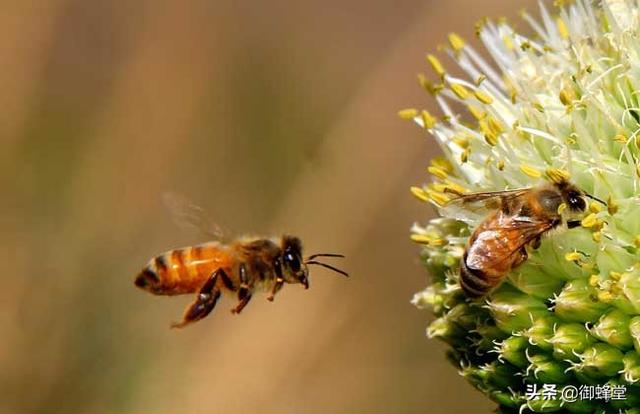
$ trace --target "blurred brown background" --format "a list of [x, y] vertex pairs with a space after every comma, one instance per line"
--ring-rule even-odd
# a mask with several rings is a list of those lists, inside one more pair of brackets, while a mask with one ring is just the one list
[[[454, 30], [473, 40], [473, 22], [484, 16], [515, 15], [519, 6], [507, 0], [370, 2], [360, 0], [309, 2], [289, 0], [259, 1], [51, 1], [5, 2], [0, 17], [0, 121], [2, 184], [0, 258], [4, 266], [0, 302], [0, 413], [426, 413], [489, 412], [493, 406], [463, 381], [443, 358], [445, 346], [424, 336], [428, 315], [408, 304], [413, 293], [424, 287], [427, 278], [417, 262], [418, 247], [408, 241], [411, 222], [428, 218], [433, 212], [410, 197], [407, 187], [425, 180], [425, 165], [437, 149], [418, 128], [395, 117], [398, 108], [433, 105], [415, 82], [415, 73], [428, 70], [422, 59]], [[167, 189], [184, 194], [239, 233], [300, 235], [309, 252], [336, 251], [348, 254], [343, 266], [354, 276], [346, 281], [315, 267], [309, 291], [287, 285], [272, 305], [258, 295], [240, 317], [229, 314], [233, 300], [225, 298], [209, 318], [183, 331], [169, 330], [168, 323], [179, 318], [190, 297], [155, 297], [133, 288], [133, 277], [150, 257], [167, 249], [202, 241], [200, 234], [182, 231], [172, 223], [159, 198]]]

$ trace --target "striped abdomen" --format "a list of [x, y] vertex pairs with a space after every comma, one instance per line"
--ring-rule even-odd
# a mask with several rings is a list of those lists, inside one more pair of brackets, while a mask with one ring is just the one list
[[169, 295], [196, 293], [204, 283], [215, 270], [223, 267], [228, 274], [232, 274], [233, 261], [229, 250], [218, 243], [208, 243], [200, 245], [172, 250], [151, 259], [135, 280], [135, 285], [156, 294]]

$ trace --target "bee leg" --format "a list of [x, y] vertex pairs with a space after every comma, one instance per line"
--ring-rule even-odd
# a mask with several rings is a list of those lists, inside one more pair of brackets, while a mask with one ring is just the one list
[[581, 221], [579, 220], [569, 220], [571, 221], [567, 221], [567, 225], [568, 229], [572, 229], [573, 228], [578, 227], [581, 225]]
[[528, 254], [525, 248], [526, 247], [522, 247], [519, 252], [520, 256], [515, 260], [512, 266], [514, 268], [518, 267], [528, 259]]
[[272, 301], [274, 300], [274, 297], [277, 292], [281, 289], [284, 283], [284, 279], [278, 277], [277, 279], [276, 277], [276, 282], [273, 287], [270, 294], [267, 298], [267, 300]]
[[533, 249], [536, 250], [540, 247], [541, 243], [541, 237], [539, 236], [532, 240], [531, 244], [530, 244]]
[[234, 308], [230, 311], [234, 314], [239, 314], [248, 303], [250, 300], [252, 296], [249, 289], [242, 286], [238, 292], [238, 297], [239, 301], [235, 308]]
[[184, 314], [182, 323], [172, 323], [171, 328], [180, 328], [204, 318], [213, 310], [221, 294], [220, 289], [216, 286], [219, 275], [222, 279], [227, 276], [223, 269], [219, 269], [212, 273], [212, 274], [199, 291], [195, 301], [188, 307]]
[[251, 298], [251, 289], [248, 282], [247, 272], [245, 263], [241, 263], [239, 266], [239, 271], [238, 271], [240, 282], [240, 286], [238, 292], [238, 299], [239, 301], [235, 308], [230, 311], [234, 314], [239, 314], [243, 309], [247, 305]]

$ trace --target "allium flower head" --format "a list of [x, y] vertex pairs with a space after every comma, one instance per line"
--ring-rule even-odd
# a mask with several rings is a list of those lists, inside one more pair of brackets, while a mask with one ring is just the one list
[[[550, 12], [542, 5], [539, 19], [522, 14], [531, 28], [527, 35], [516, 32], [507, 22], [482, 21], [476, 31], [491, 58], [489, 62], [457, 35], [449, 35], [448, 56], [466, 75], [458, 77], [447, 71], [444, 60], [429, 54], [427, 60], [436, 76], [419, 75], [420, 85], [438, 102], [442, 115], [412, 109], [400, 110], [400, 117], [414, 120], [436, 140], [445, 156], [433, 159], [427, 171], [433, 176], [428, 184], [410, 189], [416, 197], [439, 208], [440, 217], [412, 228], [412, 239], [424, 246], [421, 256], [432, 278], [429, 286], [412, 299], [417, 306], [431, 309], [437, 318], [428, 327], [427, 334], [450, 344], [449, 357], [468, 381], [499, 404], [503, 412], [640, 412], [640, 199], [640, 7], [636, 1], [607, 0], [600, 2], [576, 1]], [[530, 250], [528, 260], [509, 274], [505, 282], [482, 301], [468, 301], [458, 284], [459, 265], [468, 237], [484, 216], [477, 214], [459, 215], [446, 207], [453, 193], [502, 190], [535, 186], [545, 180], [555, 182], [566, 180], [607, 203], [590, 202], [578, 228], [547, 235], [538, 250]], [[574, 401], [561, 398], [563, 388], [589, 389], [592, 385], [624, 392], [625, 399], [579, 398]], [[556, 384], [557, 398], [535, 398], [531, 390], [542, 390], [545, 384]]]

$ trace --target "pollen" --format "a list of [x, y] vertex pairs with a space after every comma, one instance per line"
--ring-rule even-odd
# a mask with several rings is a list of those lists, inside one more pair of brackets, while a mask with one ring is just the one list
[[451, 89], [454, 93], [458, 97], [463, 100], [467, 99], [470, 95], [469, 91], [461, 84], [457, 83], [451, 83], [450, 86]]
[[422, 244], [433, 246], [442, 246], [448, 243], [444, 239], [425, 234], [411, 234], [411, 240], [417, 243]]
[[446, 204], [450, 201], [450, 198], [444, 194], [439, 192], [433, 191], [427, 191], [427, 192], [429, 199], [436, 203], [437, 205], [442, 206]]
[[607, 209], [609, 214], [612, 215], [616, 214], [618, 211], [619, 207], [617, 203], [615, 202], [611, 196], [609, 196], [607, 200]]
[[433, 116], [426, 110], [422, 110], [421, 113], [421, 117], [425, 128], [429, 129], [433, 128], [436, 124], [437, 123], [437, 119]]
[[568, 39], [569, 37], [569, 32], [566, 25], [564, 21], [561, 17], [556, 18], [557, 29], [558, 27], [558, 32], [562, 39]]
[[415, 118], [418, 114], [418, 110], [414, 108], [406, 108], [408, 109], [403, 109], [397, 112], [398, 116], [402, 119], [409, 120]]
[[457, 34], [455, 33], [449, 33], [448, 38], [449, 42], [453, 50], [457, 52], [464, 48], [465, 44], [464, 40]]
[[411, 193], [417, 198], [425, 202], [429, 200], [429, 198], [426, 192], [426, 191], [419, 187], [414, 186], [410, 188]]
[[474, 95], [478, 101], [488, 105], [493, 103], [493, 99], [491, 96], [484, 92], [478, 89], [474, 93]]
[[546, 175], [552, 182], [557, 183], [565, 182], [569, 180], [570, 178], [570, 173], [567, 171], [562, 169], [554, 168], [548, 168], [545, 172]]
[[586, 228], [592, 227], [596, 225], [598, 222], [598, 220], [595, 213], [591, 213], [581, 221], [581, 225]]
[[479, 121], [485, 118], [486, 114], [486, 113], [476, 106], [472, 105], [468, 105], [467, 108], [473, 117]]
[[524, 164], [523, 164], [521, 165], [520, 166], [520, 170], [525, 174], [533, 178], [539, 178], [542, 176], [541, 172], [537, 169], [528, 165]]
[[568, 253], [564, 255], [564, 257], [566, 261], [577, 262], [581, 259], [581, 255], [579, 252], [575, 251], [572, 252]]
[[602, 211], [603, 210], [600, 204], [596, 202], [591, 202], [589, 205], [589, 211], [596, 214]]
[[437, 57], [429, 53], [426, 57], [427, 62], [431, 65], [432, 69], [437, 73], [440, 78], [444, 78], [445, 72], [444, 68], [441, 63]]
[[565, 211], [567, 207], [566, 203], [561, 203], [558, 207], [557, 212], [558, 214], [562, 214]]
[[441, 179], [445, 179], [449, 176], [448, 175], [446, 171], [439, 167], [434, 166], [430, 166], [429, 168], [428, 166], [428, 172], [437, 177]]

